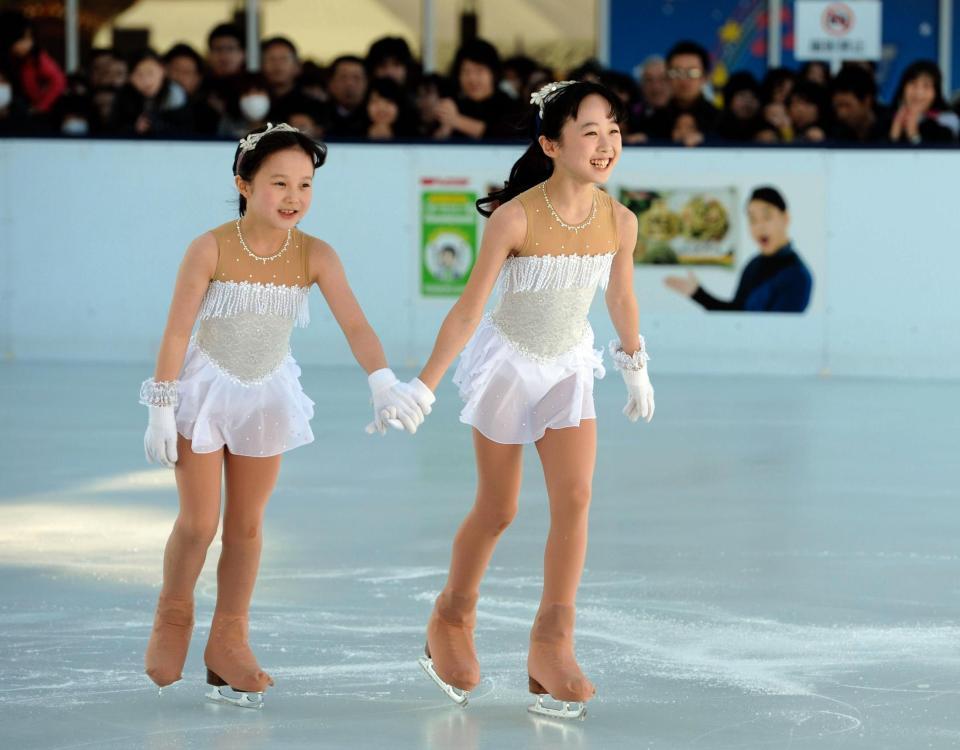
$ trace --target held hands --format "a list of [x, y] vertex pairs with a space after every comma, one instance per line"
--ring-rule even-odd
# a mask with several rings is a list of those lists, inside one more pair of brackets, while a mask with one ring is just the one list
[[385, 436], [387, 426], [404, 430], [413, 435], [431, 410], [431, 406], [435, 399], [431, 391], [419, 380], [415, 379], [409, 383], [402, 383], [389, 368], [382, 368], [369, 375], [368, 381], [371, 388], [374, 413], [374, 420], [365, 428], [368, 434], [378, 433]]
[[149, 406], [149, 421], [144, 437], [144, 447], [146, 459], [150, 463], [159, 463], [168, 468], [173, 468], [178, 459], [177, 442], [177, 431], [174, 410], [174, 406]]

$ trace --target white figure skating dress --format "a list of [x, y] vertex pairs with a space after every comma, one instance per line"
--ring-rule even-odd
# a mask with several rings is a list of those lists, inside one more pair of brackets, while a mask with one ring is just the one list
[[233, 454], [256, 457], [273, 456], [311, 442], [315, 439], [309, 424], [314, 404], [303, 391], [299, 381], [300, 370], [291, 353], [289, 343], [293, 327], [309, 324], [307, 254], [304, 234], [294, 229], [285, 251], [269, 260], [256, 260], [240, 243], [235, 223], [231, 222], [212, 230], [218, 244], [219, 256], [216, 271], [203, 299], [198, 316], [199, 324], [189, 345], [179, 383], [176, 419], [178, 432], [192, 441], [193, 452], [208, 453], [225, 446]]
[[601, 351], [593, 349], [594, 337], [587, 315], [598, 286], [605, 289], [619, 241], [613, 201], [602, 191], [596, 190], [594, 208], [589, 218], [575, 229], [563, 223], [553, 210], [543, 185], [539, 185], [517, 196], [526, 213], [527, 233], [519, 253], [506, 259], [498, 281], [500, 295], [493, 311], [486, 315], [461, 355], [454, 379], [465, 405], [459, 418], [493, 441], [507, 445], [537, 442], [547, 430], [577, 426], [583, 419], [594, 419], [593, 382], [605, 375]]

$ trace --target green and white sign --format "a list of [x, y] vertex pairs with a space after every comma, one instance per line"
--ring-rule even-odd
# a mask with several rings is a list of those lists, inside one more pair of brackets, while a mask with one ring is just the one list
[[458, 296], [464, 288], [475, 261], [477, 250], [477, 212], [475, 207], [476, 193], [468, 191], [435, 190], [423, 188], [421, 198], [421, 293], [425, 296]]

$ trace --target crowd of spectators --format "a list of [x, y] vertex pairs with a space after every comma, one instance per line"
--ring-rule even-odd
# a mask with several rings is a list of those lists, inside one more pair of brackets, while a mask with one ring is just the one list
[[691, 146], [715, 143], [957, 144], [960, 118], [944, 98], [941, 72], [935, 62], [920, 60], [906, 67], [891, 102], [881, 102], [872, 63], [847, 62], [834, 76], [825, 63], [807, 63], [798, 70], [771, 68], [761, 81], [747, 71], [734, 72], [718, 92], [710, 89], [710, 56], [697, 42], [679, 41], [663, 57], [651, 56], [639, 67], [637, 78], [588, 61], [571, 71], [552, 71], [526, 55], [502, 59], [494, 46], [479, 38], [462, 44], [447, 75], [423, 71], [403, 38], [385, 37], [372, 44], [365, 57], [344, 54], [324, 67], [302, 59], [293, 41], [280, 35], [260, 42], [260, 71], [248, 71], [244, 32], [234, 24], [220, 24], [209, 33], [205, 54], [182, 42], [161, 54], [148, 48], [126, 57], [110, 49], [93, 49], [81, 71], [67, 76], [36, 38], [28, 18], [10, 10], [0, 17], [0, 135], [48, 134], [141, 137], [238, 137], [268, 121], [287, 121], [316, 138], [469, 140], [523, 138], [529, 129], [529, 93], [555, 78], [589, 79], [606, 84], [623, 99], [630, 114], [622, 129], [626, 143], [675, 143]]

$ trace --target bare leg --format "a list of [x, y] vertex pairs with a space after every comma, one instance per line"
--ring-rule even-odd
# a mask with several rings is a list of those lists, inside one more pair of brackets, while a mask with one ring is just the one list
[[580, 670], [575, 658], [573, 636], [576, 596], [586, 556], [588, 516], [596, 451], [596, 420], [583, 420], [579, 427], [556, 430], [548, 430], [537, 446], [544, 472], [550, 501], [551, 523], [544, 557], [544, 588], [540, 606], [532, 631], [528, 665], [531, 691], [549, 694], [558, 700], [583, 702], [595, 695], [595, 688]]
[[223, 451], [201, 454], [193, 453], [189, 440], [178, 435], [178, 463], [174, 466], [179, 495], [179, 514], [165, 548], [163, 582], [152, 633], [145, 657], [146, 672], [161, 688], [180, 679], [187, 654], [193, 626], [193, 595], [196, 581], [202, 569], [209, 546], [215, 536], [219, 520]]
[[438, 597], [428, 625], [427, 646], [436, 673], [445, 682], [464, 691], [472, 690], [479, 682], [480, 672], [473, 640], [473, 631], [476, 619], [475, 610], [481, 580], [501, 534], [515, 517], [522, 473], [522, 445], [502, 445], [488, 439], [474, 429], [474, 440], [478, 477], [477, 495], [474, 505], [455, 536], [450, 570], [445, 588]]
[[222, 539], [222, 551], [217, 572], [218, 586], [217, 601], [204, 658], [208, 669], [232, 688], [246, 692], [261, 692], [274, 681], [260, 669], [249, 646], [247, 635], [249, 606], [257, 576], [262, 545], [262, 522], [264, 510], [276, 483], [281, 461], [281, 456], [254, 458], [235, 455], [228, 452], [225, 457], [226, 475], [226, 501]]

